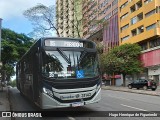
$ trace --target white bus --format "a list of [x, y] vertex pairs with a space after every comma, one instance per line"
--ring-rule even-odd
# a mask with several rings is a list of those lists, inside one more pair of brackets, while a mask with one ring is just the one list
[[17, 88], [19, 89], [20, 93], [24, 95], [28, 98], [38, 106], [43, 109], [59, 108], [64, 107], [72, 107], [81, 106], [89, 104], [98, 102], [101, 98], [101, 93], [100, 95], [101, 87], [101, 77], [100, 72], [97, 52], [95, 43], [91, 41], [87, 40], [80, 39], [66, 38], [40, 38], [21, 59], [17, 64], [16, 68], [17, 84]]

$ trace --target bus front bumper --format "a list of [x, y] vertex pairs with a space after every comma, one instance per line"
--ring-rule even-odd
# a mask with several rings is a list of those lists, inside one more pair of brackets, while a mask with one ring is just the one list
[[[69, 107], [75, 107], [73, 104], [75, 103], [61, 103], [53, 98], [44, 93], [42, 93], [41, 96], [42, 99], [41, 104], [41, 108], [44, 109], [60, 108]], [[96, 93], [96, 94], [91, 100], [83, 101], [84, 102], [80, 105], [78, 106], [88, 105], [86, 104], [98, 103], [96, 102], [100, 101], [101, 97], [101, 87]]]

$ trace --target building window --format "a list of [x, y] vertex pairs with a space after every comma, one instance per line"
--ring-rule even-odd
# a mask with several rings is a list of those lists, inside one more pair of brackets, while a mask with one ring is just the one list
[[156, 9], [156, 13], [160, 13], [160, 6], [157, 6]]
[[135, 11], [136, 9], [135, 5], [131, 6], [130, 9], [131, 13]]
[[141, 13], [131, 19], [131, 25], [132, 25], [143, 19], [143, 13]]
[[138, 26], [138, 34], [145, 32], [144, 31], [144, 26], [140, 26], [139, 28]]
[[137, 21], [137, 16], [133, 17], [131, 20], [131, 24], [135, 24]]
[[137, 34], [137, 30], [135, 29], [134, 28], [131, 32], [132, 36], [136, 36]]
[[138, 22], [139, 21], [143, 19], [143, 13], [141, 13], [137, 15]]
[[121, 41], [124, 41], [129, 39], [129, 35], [126, 36], [122, 38], [121, 37]]
[[122, 27], [121, 28], [121, 32], [129, 27], [129, 24], [126, 25]]
[[125, 3], [121, 5], [120, 10], [122, 10], [126, 5], [127, 7], [128, 2], [129, 1], [125, 2]]
[[146, 16], [144, 17], [148, 17], [156, 13], [156, 12], [155, 8], [154, 10], [150, 11], [144, 15]]
[[111, 5], [108, 5], [110, 6], [106, 6], [108, 7], [104, 9], [103, 13], [105, 14], [111, 7]]
[[116, 8], [112, 11], [112, 15], [114, 15], [114, 14], [118, 13], [118, 8]]
[[145, 0], [144, 3], [147, 4], [150, 2], [154, 1], [152, 0]]
[[140, 1], [136, 3], [137, 9], [141, 8], [142, 6], [142, 0], [140, 0]]
[[128, 13], [127, 13], [123, 15], [122, 15], [120, 19], [122, 20], [123, 19], [127, 17], [128, 15]]
[[151, 40], [149, 43], [149, 47], [151, 48], [155, 47], [160, 46], [160, 37], [159, 39]]
[[113, 6], [118, 3], [118, 0], [114, 0], [112, 3], [112, 7]]
[[100, 9], [108, 4], [108, 0], [105, 0], [105, 1], [101, 3], [98, 7]]
[[112, 15], [112, 13], [110, 13], [103, 18], [106, 20], [108, 20]]
[[140, 44], [140, 45], [142, 49], [143, 50], [141, 51], [146, 50], [148, 49], [147, 44], [147, 42], [143, 43]]
[[151, 25], [146, 27], [146, 29], [147, 31], [156, 27], [156, 24], [155, 23]]

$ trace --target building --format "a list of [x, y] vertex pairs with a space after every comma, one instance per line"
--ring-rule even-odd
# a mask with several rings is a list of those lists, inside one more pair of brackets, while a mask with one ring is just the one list
[[[102, 10], [102, 12], [100, 14], [100, 19], [104, 19], [105, 20], [107, 24], [105, 28], [104, 27], [103, 35], [104, 51], [106, 51], [106, 52], [113, 48], [114, 47], [119, 45], [119, 34], [118, 19], [118, 0], [104, 0], [103, 3], [101, 0], [100, 7]], [[105, 8], [102, 8], [102, 7], [106, 1], [108, 1], [108, 2]]]
[[56, 2], [57, 10], [56, 8], [57, 12], [56, 10], [57, 18], [57, 27], [61, 37], [81, 37], [82, 35], [82, 19], [81, 21], [82, 17], [82, 0], [75, 0], [77, 1], [71, 0], [57, 0]]
[[97, 9], [98, 11], [98, 5], [97, 7], [98, 3], [97, 0], [83, 0], [82, 9], [83, 18], [82, 22], [83, 26], [83, 38], [87, 39], [93, 35], [98, 31], [99, 31], [98, 26], [95, 22], [97, 19], [98, 21], [98, 13]]
[[103, 50], [107, 51], [111, 48], [118, 45], [119, 44], [118, 27], [118, 0], [83, 0], [83, 11], [82, 9], [83, 17], [83, 37], [94, 41], [98, 41], [102, 42], [105, 47], [105, 49]]
[[144, 64], [145, 69], [146, 68], [145, 72], [136, 77], [155, 79], [159, 84], [160, 76], [160, 1], [158, 0], [119, 0], [118, 6], [119, 6], [118, 14], [119, 16], [119, 42], [121, 46], [121, 44], [130, 43], [138, 43], [142, 48], [142, 50], [141, 59]]
[[[118, 0], [83, 0], [82, 10], [83, 16], [83, 37], [86, 39], [90, 39], [90, 40], [102, 43], [104, 47], [104, 52], [106, 52], [113, 48], [114, 47], [119, 45], [119, 38], [118, 15]], [[116, 81], [112, 80], [111, 83], [113, 85], [117, 85], [121, 84], [121, 80], [119, 78], [121, 77], [115, 77], [115, 76], [113, 77], [117, 80]]]

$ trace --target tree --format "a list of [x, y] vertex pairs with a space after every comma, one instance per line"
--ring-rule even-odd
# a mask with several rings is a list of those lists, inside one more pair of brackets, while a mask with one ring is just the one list
[[41, 37], [47, 35], [45, 34], [50, 34], [49, 30], [53, 31], [57, 31], [56, 32], [59, 37], [60, 35], [56, 26], [56, 12], [55, 8], [57, 8], [53, 5], [48, 7], [42, 4], [39, 4], [33, 7], [28, 9], [29, 10], [24, 11], [23, 15], [31, 21], [34, 27], [34, 31], [29, 34], [35, 37], [38, 35], [38, 37]]
[[118, 46], [112, 49], [107, 53], [104, 53], [101, 58], [102, 68], [104, 71], [105, 72], [111, 75], [116, 74], [123, 74], [123, 84], [125, 87], [125, 76], [128, 74], [133, 74], [141, 72], [143, 70], [141, 61], [139, 60], [139, 56], [141, 52], [141, 47], [139, 45], [135, 44], [123, 44], [125, 45]]
[[10, 81], [9, 84], [10, 86], [15, 87], [16, 87], [16, 80], [12, 80], [14, 81]]
[[2, 31], [2, 61], [3, 67], [2, 65], [2, 70], [4, 74], [3, 77], [4, 75], [3, 79], [4, 78], [8, 81], [9, 81], [11, 76], [15, 74], [14, 68], [17, 61], [23, 56], [33, 43], [32, 40], [34, 39], [30, 38], [24, 34], [19, 34], [9, 29], [7, 29], [3, 28]]

